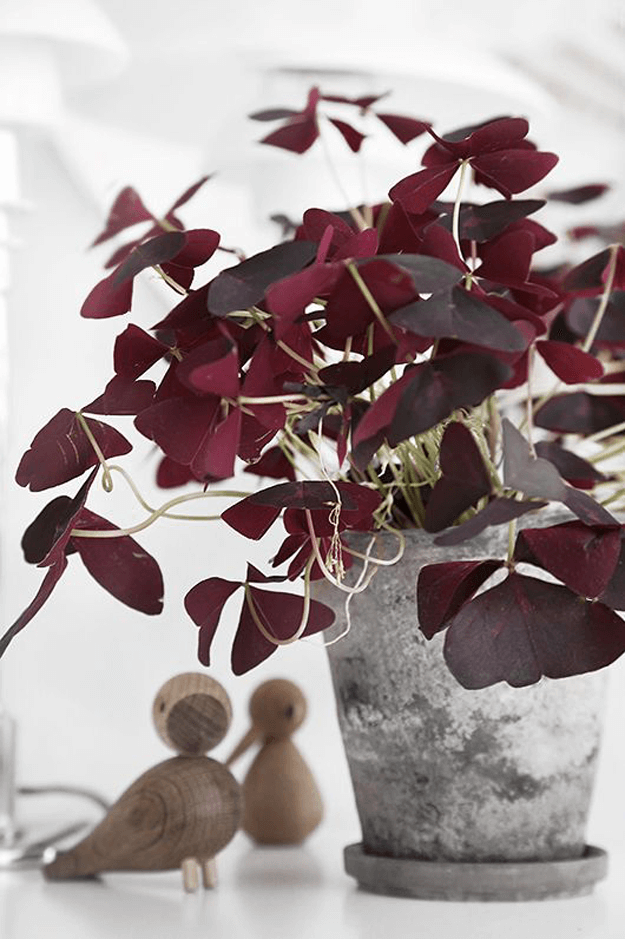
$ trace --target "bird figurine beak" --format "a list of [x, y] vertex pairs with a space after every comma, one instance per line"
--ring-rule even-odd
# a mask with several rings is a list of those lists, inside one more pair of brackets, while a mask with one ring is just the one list
[[232, 752], [229, 757], [225, 760], [224, 765], [228, 767], [242, 755], [259, 738], [260, 734], [259, 728], [252, 726], [244, 735]]

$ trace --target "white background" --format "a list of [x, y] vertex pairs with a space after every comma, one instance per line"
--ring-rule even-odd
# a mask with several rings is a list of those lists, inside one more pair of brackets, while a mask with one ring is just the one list
[[[131, 56], [125, 72], [98, 87], [68, 89], [65, 119], [50, 134], [20, 134], [21, 194], [31, 208], [10, 213], [11, 236], [19, 243], [10, 254], [11, 287], [7, 295], [11, 379], [2, 514], [1, 624], [9, 625], [36, 592], [42, 573], [24, 564], [18, 542], [25, 527], [51, 496], [26, 493], [11, 481], [20, 456], [40, 426], [61, 407], [76, 408], [98, 395], [112, 372], [112, 341], [126, 321], [83, 321], [78, 314], [81, 302], [99, 276], [105, 253], [85, 250], [101, 227], [107, 207], [122, 186], [131, 182], [158, 213], [204, 171], [219, 173], [181, 214], [189, 224], [219, 229], [223, 243], [254, 251], [268, 244], [275, 231], [265, 220], [270, 211], [296, 212], [308, 204], [341, 204], [319, 156], [293, 157], [253, 145], [265, 126], [246, 121], [245, 114], [259, 107], [301, 104], [310, 81], [318, 79], [326, 90], [359, 93], [397, 89], [389, 108], [434, 120], [439, 130], [506, 112], [530, 116], [533, 140], [563, 157], [548, 184], [557, 187], [601, 180], [615, 183], [615, 192], [594, 206], [555, 215], [553, 222], [567, 226], [581, 217], [617, 220], [622, 212], [623, 116], [622, 54], [625, 49], [622, 9], [618, 4], [527, 0], [522, 4], [400, 2], [302, 2], [296, 10], [287, 2], [220, 4], [198, 0], [101, 0], [100, 4], [127, 44]], [[166, 581], [166, 610], [159, 619], [129, 612], [92, 583], [75, 557], [47, 607], [14, 642], [1, 665], [3, 700], [19, 722], [19, 779], [26, 784], [64, 782], [93, 786], [112, 798], [149, 765], [167, 756], [150, 725], [150, 704], [159, 685], [177, 671], [195, 669], [196, 630], [182, 609], [183, 594], [200, 579], [212, 575], [240, 577], [247, 561], [271, 556], [218, 523], [195, 526], [163, 521], [143, 534], [140, 542], [160, 560]], [[328, 822], [357, 841], [358, 829], [335, 713], [324, 648], [312, 641], [281, 650], [252, 674], [237, 679], [229, 673], [229, 650], [237, 613], [233, 602], [218, 634], [211, 673], [225, 684], [234, 703], [234, 730], [214, 755], [223, 757], [246, 727], [250, 691], [266, 677], [287, 676], [300, 683], [310, 701], [309, 719], [296, 738], [317, 776], [326, 801]], [[613, 667], [608, 721], [588, 841], [616, 850], [625, 848], [623, 712], [625, 708], [625, 665]], [[418, 168], [419, 142], [404, 151], [387, 138], [375, 149], [369, 169], [369, 191], [380, 198], [395, 179]], [[119, 481], [114, 496], [99, 495], [94, 507], [122, 526], [142, 517]], [[164, 296], [146, 273], [138, 292], [138, 322], [148, 327], [166, 310]], [[160, 499], [150, 486], [153, 465], [142, 448], [129, 465], [149, 499]], [[352, 166], [340, 156], [337, 167], [344, 176]], [[359, 198], [358, 184], [348, 175], [348, 188]], [[306, 76], [279, 70], [308, 69]]]

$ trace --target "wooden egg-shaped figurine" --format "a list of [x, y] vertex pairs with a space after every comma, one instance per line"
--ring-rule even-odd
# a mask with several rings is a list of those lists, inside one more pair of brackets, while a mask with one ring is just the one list
[[229, 766], [256, 740], [260, 740], [261, 746], [245, 777], [243, 784], [244, 809], [241, 828], [257, 843], [272, 845], [292, 845], [301, 843], [319, 824], [323, 817], [323, 803], [318, 787], [311, 771], [291, 738], [292, 733], [300, 726], [306, 715], [306, 700], [297, 685], [285, 679], [273, 679], [262, 684], [253, 694], [250, 703], [252, 726], [226, 762]]
[[204, 755], [225, 737], [231, 721], [231, 705], [223, 686], [208, 676], [197, 673], [184, 673], [169, 680], [158, 692], [153, 707], [154, 722], [161, 739], [180, 754], [153, 767], [139, 777], [117, 800], [100, 823], [84, 840], [68, 851], [60, 853], [43, 870], [48, 879], [82, 878], [113, 871], [149, 871], [182, 869], [185, 890], [197, 889], [199, 868], [205, 887], [213, 886], [216, 878], [215, 857], [230, 841], [240, 826], [242, 807], [240, 786], [225, 765]]

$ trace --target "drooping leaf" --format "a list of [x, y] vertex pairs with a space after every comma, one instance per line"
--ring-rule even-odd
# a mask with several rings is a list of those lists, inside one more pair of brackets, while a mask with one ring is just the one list
[[262, 477], [267, 477], [281, 479], [295, 480], [295, 473], [293, 465], [279, 446], [275, 446], [266, 451], [260, 459], [245, 468], [244, 472], [253, 474]]
[[95, 467], [74, 498], [64, 495], [57, 497], [45, 506], [24, 533], [21, 544], [27, 563], [48, 566], [58, 562], [65, 554], [71, 535], [71, 531], [84, 506], [88, 493], [98, 471]]
[[566, 487], [555, 466], [549, 461], [532, 456], [529, 444], [525, 438], [508, 419], [504, 418], [502, 422], [504, 462], [503, 476], [506, 487], [523, 492], [526, 496], [556, 501], [563, 501], [566, 495]]
[[67, 557], [63, 555], [49, 567], [42, 583], [35, 597], [24, 611], [0, 639], [0, 658], [2, 656], [13, 639], [33, 618], [39, 611], [50, 596], [54, 588], [67, 567]]
[[[375, 262], [385, 261], [408, 273], [412, 279], [418, 293], [431, 293], [449, 288], [457, 284], [463, 274], [457, 267], [438, 258], [426, 255], [410, 254], [379, 255]], [[370, 262], [359, 262], [359, 266], [363, 266]]]
[[406, 144], [425, 133], [430, 126], [428, 122], [415, 119], [387, 113], [375, 112], [378, 119], [384, 123], [391, 132], [401, 143]]
[[189, 466], [207, 436], [212, 433], [220, 408], [220, 400], [216, 397], [193, 399], [178, 397], [173, 397], [158, 402], [137, 416], [134, 423], [138, 431], [149, 439], [154, 440], [166, 455], [177, 463]]
[[159, 463], [156, 474], [156, 484], [161, 488], [176, 488], [195, 480], [195, 478], [189, 467], [176, 462], [167, 456], [163, 456]]
[[104, 230], [100, 234], [92, 244], [92, 248], [113, 237], [126, 228], [142, 222], [154, 221], [154, 217], [144, 205], [139, 195], [134, 188], [128, 186], [123, 189], [116, 198], [109, 212]]
[[347, 122], [333, 118], [329, 118], [330, 123], [338, 130], [352, 152], [358, 153], [366, 136], [360, 132]]
[[[91, 538], [72, 536], [72, 543], [91, 576], [114, 597], [129, 607], [149, 615], [156, 615], [162, 612], [164, 587], [161, 571], [155, 559], [130, 536], [122, 536], [114, 538]], [[74, 525], [74, 529], [105, 531], [120, 530], [114, 524], [84, 507]]]
[[602, 603], [583, 601], [566, 587], [511, 572], [504, 582], [486, 591], [464, 605], [449, 626], [445, 637], [444, 657], [451, 672], [465, 688], [480, 689], [504, 680], [515, 687], [535, 684], [541, 677], [560, 678], [592, 671], [610, 664], [625, 651], [625, 626], [619, 616]]
[[564, 190], [557, 190], [548, 192], [548, 199], [555, 201], [576, 205], [582, 204], [595, 199], [604, 194], [611, 187], [607, 184], [588, 184]]
[[236, 590], [242, 586], [241, 582], [230, 581], [217, 577], [211, 577], [196, 584], [185, 596], [184, 603], [186, 611], [199, 630], [198, 657], [200, 662], [206, 666], [210, 666], [210, 648], [225, 603]]
[[[545, 205], [545, 200], [518, 200], [510, 201], [499, 200], [481, 205], [466, 204], [461, 207], [459, 218], [459, 233], [462, 240], [474, 241], [481, 243], [495, 238], [502, 233], [515, 222], [537, 211]], [[451, 214], [447, 221], [451, 226]]]
[[233, 267], [221, 272], [212, 282], [209, 288], [207, 301], [209, 311], [217, 316], [224, 316], [233, 311], [247, 309], [260, 301], [270, 285], [304, 268], [316, 256], [316, 244], [305, 241], [294, 241], [280, 244], [268, 250], [255, 255]]
[[592, 293], [602, 291], [604, 287], [603, 275], [610, 260], [610, 249], [606, 248], [569, 270], [563, 280], [563, 288], [568, 291], [583, 293], [588, 292]]
[[234, 407], [224, 420], [214, 425], [211, 430], [203, 439], [191, 462], [190, 466], [197, 479], [207, 481], [231, 478], [234, 474], [235, 463], [239, 445], [242, 416], [240, 409]]
[[601, 362], [592, 355], [568, 343], [550, 340], [543, 340], [536, 343], [536, 349], [554, 373], [563, 381], [568, 384], [583, 383], [596, 380], [602, 377], [604, 371]]
[[427, 565], [421, 568], [417, 580], [417, 602], [419, 629], [429, 639], [444, 628], [462, 607], [504, 562], [496, 559], [482, 560], [454, 561]]
[[503, 497], [499, 497], [492, 500], [471, 518], [459, 525], [451, 528], [433, 540], [437, 546], [454, 546], [478, 535], [488, 527], [506, 523], [523, 515], [544, 507], [547, 503], [543, 501], [527, 500], [520, 500]]
[[535, 415], [535, 422], [537, 426], [561, 433], [592, 434], [619, 424], [625, 420], [625, 403], [621, 397], [602, 395], [592, 395], [586, 392], [573, 392], [567, 395], [559, 395], [552, 398], [539, 408]]
[[567, 484], [565, 497], [563, 502], [585, 525], [612, 528], [619, 528], [618, 520], [587, 493], [581, 491]]
[[424, 525], [426, 531], [435, 532], [447, 527], [453, 523], [463, 511], [476, 504], [478, 500], [491, 493], [491, 481], [482, 456], [472, 434], [464, 424], [455, 421], [447, 424], [441, 441], [439, 455], [441, 474], [430, 494], [426, 506]]
[[[68, 481], [80, 475], [87, 469], [98, 463], [98, 457], [77, 418], [76, 413], [67, 409], [61, 409], [37, 434], [21, 460], [16, 473], [16, 480], [20, 486], [29, 487], [33, 491], [39, 491]], [[105, 458], [123, 455], [132, 449], [130, 443], [115, 429], [99, 421], [85, 418], [88, 427]]]
[[[249, 585], [249, 593], [255, 612], [268, 632], [276, 638], [282, 640], [290, 638], [299, 627], [303, 612], [303, 597], [281, 592], [269, 592]], [[232, 648], [232, 669], [235, 675], [244, 674], [274, 653], [279, 647], [264, 636], [255, 622], [246, 596], [242, 609], [239, 624]], [[308, 636], [328, 628], [334, 620], [334, 614], [330, 609], [318, 601], [312, 600], [306, 627], [302, 635]]]
[[613, 573], [606, 587], [599, 598], [600, 601], [611, 608], [619, 611], [625, 610], [625, 542], [622, 541], [617, 564]]
[[578, 488], [590, 489], [594, 487], [595, 483], [606, 480], [606, 476], [597, 470], [591, 463], [559, 445], [558, 443], [550, 441], [538, 441], [535, 446], [536, 453], [540, 457], [548, 460], [554, 464], [561, 475], [565, 480]]
[[101, 319], [122, 315], [131, 309], [132, 301], [133, 283], [131, 279], [119, 284], [115, 281], [115, 271], [113, 273], [101, 281], [90, 291], [81, 308], [80, 315], [85, 318]]
[[114, 368], [116, 373], [128, 379], [138, 378], [169, 351], [169, 347], [134, 324], [130, 324], [116, 339], [114, 349]]
[[524, 559], [523, 553], [526, 546], [542, 568], [552, 574], [577, 594], [590, 598], [597, 598], [606, 587], [614, 572], [618, 561], [621, 547], [621, 534], [619, 528], [598, 529], [590, 527], [579, 521], [572, 521], [539, 529], [526, 528], [518, 534], [514, 558]]

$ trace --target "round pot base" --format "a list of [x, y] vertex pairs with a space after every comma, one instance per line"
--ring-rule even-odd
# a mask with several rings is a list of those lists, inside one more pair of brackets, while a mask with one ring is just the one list
[[408, 859], [397, 859], [365, 853], [361, 843], [346, 846], [344, 853], [345, 871], [357, 880], [360, 888], [379, 894], [433, 900], [490, 901], [523, 901], [577, 897], [591, 893], [595, 884], [605, 878], [607, 871], [607, 853], [602, 849], [588, 845], [580, 858], [567, 860], [518, 862], [439, 862]]

